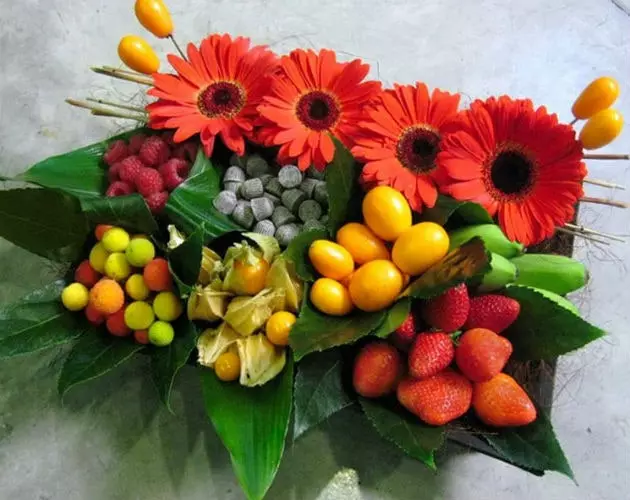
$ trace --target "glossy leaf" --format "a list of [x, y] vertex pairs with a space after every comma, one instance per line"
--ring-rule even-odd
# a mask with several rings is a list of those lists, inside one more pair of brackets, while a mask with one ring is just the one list
[[275, 378], [261, 387], [251, 388], [243, 387], [236, 382], [226, 383], [219, 380], [212, 370], [201, 369], [201, 380], [206, 411], [224, 445], [230, 453], [234, 471], [248, 499], [253, 500], [262, 499], [272, 483], [277, 471], [283, 454], [292, 405], [293, 364], [289, 355], [284, 371]]
[[143, 198], [139, 194], [134, 194], [129, 196], [88, 198], [81, 199], [81, 207], [91, 225], [104, 224], [108, 224], [125, 228], [131, 231], [152, 234], [157, 232], [158, 228], [156, 222]]
[[512, 343], [514, 350], [513, 355], [516, 359], [525, 360], [551, 360], [559, 356], [570, 352], [604, 336], [605, 332], [589, 323], [572, 312], [554, 302], [531, 288], [519, 286], [509, 286], [503, 293], [519, 302], [521, 309], [517, 320], [503, 333]]
[[486, 224], [495, 223], [484, 207], [476, 203], [467, 201], [459, 201], [447, 196], [440, 195], [434, 208], [424, 209], [420, 218], [424, 221], [431, 221], [443, 226], [447, 224], [452, 227], [467, 225]]
[[380, 326], [372, 334], [381, 338], [386, 338], [402, 324], [410, 313], [411, 305], [411, 300], [408, 298], [403, 298], [396, 302], [393, 306], [388, 309], [384, 320]]
[[294, 390], [294, 430], [293, 439], [295, 440], [312, 428], [317, 426], [334, 414], [353, 403], [351, 398], [345, 390], [342, 383], [342, 358], [339, 350], [331, 350], [326, 352], [312, 354], [301, 361], [298, 366]]
[[301, 233], [295, 237], [284, 252], [285, 257], [290, 261], [294, 263], [297, 275], [304, 281], [315, 281], [317, 278], [317, 274], [310, 262], [308, 255], [308, 249], [313, 241], [321, 239], [328, 239], [328, 233], [324, 230], [311, 230]]
[[199, 276], [202, 258], [203, 244], [203, 231], [199, 228], [189, 236], [184, 242], [169, 253], [169, 262], [172, 273], [174, 274], [180, 288], [180, 292], [184, 295], [187, 294], [197, 281]]

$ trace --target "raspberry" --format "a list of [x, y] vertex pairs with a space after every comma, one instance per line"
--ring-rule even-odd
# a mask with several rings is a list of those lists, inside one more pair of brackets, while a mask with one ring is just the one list
[[125, 182], [121, 181], [116, 181], [110, 185], [106, 192], [106, 197], [114, 197], [128, 195], [133, 193], [134, 191], [133, 187]]
[[136, 134], [129, 139], [129, 149], [130, 153], [135, 155], [139, 153], [140, 150], [146, 139], [146, 135], [142, 134]]
[[105, 322], [105, 316], [95, 309], [92, 304], [88, 304], [84, 311], [87, 319], [92, 325], [98, 326]]
[[173, 151], [172, 157], [174, 158], [183, 159], [192, 162], [196, 159], [197, 151], [197, 146], [192, 142], [187, 142], [177, 146]]
[[146, 197], [159, 192], [164, 191], [164, 183], [162, 177], [158, 171], [150, 168], [142, 168], [137, 174], [135, 178], [135, 184], [139, 193]]
[[167, 161], [170, 155], [170, 150], [166, 142], [161, 138], [157, 136], [151, 136], [145, 140], [139, 152], [140, 159], [149, 167], [156, 167]]
[[190, 166], [188, 162], [182, 159], [172, 158], [159, 167], [159, 171], [162, 176], [165, 186], [168, 191], [172, 191], [184, 181], [188, 175], [190, 168]]
[[124, 292], [121, 286], [113, 280], [104, 278], [100, 280], [90, 291], [89, 296], [89, 302], [93, 307], [95, 309], [102, 314], [107, 315], [113, 314], [123, 307], [124, 303]]
[[109, 182], [112, 183], [117, 181], [120, 180], [120, 170], [122, 163], [123, 162], [118, 162], [114, 164], [108, 169], [108, 174], [107, 172]]
[[123, 337], [127, 336], [131, 334], [131, 330], [125, 323], [124, 314], [125, 316], [125, 308], [123, 307], [115, 313], [111, 315], [107, 318], [106, 325], [108, 332], [114, 336]]
[[168, 262], [162, 258], [155, 258], [145, 266], [143, 273], [145, 283], [149, 289], [156, 292], [169, 290], [172, 286], [172, 280], [169, 269]]
[[173, 147], [175, 145], [174, 136], [174, 131], [167, 131], [161, 134], [161, 136], [164, 141], [169, 147]]
[[146, 202], [150, 210], [153, 214], [157, 214], [161, 213], [165, 206], [168, 200], [169, 193], [165, 191], [163, 192], [155, 193], [145, 198], [145, 202]]
[[97, 271], [93, 269], [88, 260], [84, 260], [78, 266], [75, 271], [74, 277], [75, 281], [81, 283], [86, 287], [91, 288], [98, 282], [101, 276]]
[[103, 157], [104, 162], [109, 166], [112, 166], [116, 163], [121, 161], [126, 158], [129, 154], [129, 150], [126, 143], [121, 140], [117, 140], [110, 144], [108, 148]]
[[145, 166], [138, 156], [134, 156], [130, 156], [121, 162], [119, 172], [120, 181], [121, 180], [133, 186], [137, 175]]

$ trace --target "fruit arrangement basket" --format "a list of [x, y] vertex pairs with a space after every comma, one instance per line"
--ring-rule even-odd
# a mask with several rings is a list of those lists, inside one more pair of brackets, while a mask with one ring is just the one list
[[574, 122], [567, 124], [529, 100], [504, 96], [479, 99], [462, 109], [459, 94], [429, 89], [425, 83], [384, 85], [368, 79], [369, 66], [358, 59], [341, 63], [333, 50], [296, 50], [282, 56], [243, 37], [215, 33], [182, 49], [175, 40], [172, 18], [162, 0], [136, 0], [134, 13], [147, 32], [174, 44], [176, 53], [166, 55], [172, 71], [160, 71], [161, 61], [145, 39], [131, 34], [120, 41], [117, 52], [126, 67], [93, 67], [98, 74], [139, 84], [150, 103], [135, 105], [109, 100], [67, 100], [95, 115], [136, 121], [128, 132], [34, 164], [0, 191], [0, 237], [60, 265], [58, 280], [0, 309], [0, 360], [66, 345], [58, 381], [59, 395], [119, 367], [136, 354], [148, 357], [154, 384], [167, 409], [178, 373], [187, 365], [199, 373], [207, 417], [230, 454], [236, 475], [247, 498], [263, 498], [275, 477], [290, 432], [293, 441], [347, 406], [359, 408], [377, 433], [426, 466], [436, 470], [434, 454], [449, 439], [539, 475], [552, 470], [574, 477], [549, 421], [556, 359], [604, 336], [604, 331], [584, 320], [567, 295], [587, 285], [587, 267], [571, 257], [574, 237], [607, 244], [617, 237], [576, 225], [578, 203], [605, 203], [624, 208], [619, 202], [585, 196], [585, 185], [610, 185], [588, 177], [585, 160], [607, 159], [589, 152], [615, 140], [624, 120], [612, 107], [620, 90], [614, 78], [602, 77], [589, 84], [573, 105]]

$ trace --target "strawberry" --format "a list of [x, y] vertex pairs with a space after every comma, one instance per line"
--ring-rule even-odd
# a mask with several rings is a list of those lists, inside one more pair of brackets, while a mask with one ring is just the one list
[[466, 331], [459, 339], [459, 343], [455, 350], [455, 360], [460, 371], [470, 380], [476, 382], [481, 382], [489, 380], [501, 372], [505, 366], [513, 350], [512, 345], [509, 340], [496, 334], [490, 330], [477, 328]]
[[446, 332], [453, 332], [461, 328], [464, 324], [469, 314], [470, 302], [467, 289], [465, 284], [461, 284], [457, 286], [449, 289], [441, 295], [427, 301], [422, 308], [422, 315], [427, 324], [436, 329]]
[[441, 372], [427, 379], [421, 380], [410, 378], [405, 379], [398, 384], [397, 393], [398, 401], [408, 410], [426, 423], [432, 425], [443, 425], [463, 415], [470, 407], [473, 390], [470, 382], [463, 376], [449, 369]]
[[511, 325], [517, 318], [520, 311], [520, 304], [515, 300], [506, 296], [488, 294], [470, 299], [470, 311], [464, 327], [465, 329], [482, 328], [488, 329], [496, 333], [500, 333]]
[[404, 351], [407, 351], [414, 341], [417, 334], [417, 329], [415, 317], [413, 313], [410, 313], [402, 324], [392, 333], [391, 340], [398, 348]]
[[452, 340], [449, 335], [442, 332], [425, 332], [418, 335], [409, 353], [408, 363], [409, 367], [409, 374], [413, 377], [422, 379], [430, 377], [440, 372], [449, 366], [453, 360], [455, 351]]
[[525, 391], [513, 378], [506, 374], [500, 373], [490, 380], [474, 384], [472, 404], [479, 418], [488, 425], [499, 427], [507, 427], [527, 425], [535, 420], [537, 414], [535, 406]]
[[385, 342], [373, 342], [364, 346], [358, 354], [355, 360], [353, 372], [353, 385], [357, 393], [368, 398], [375, 398], [383, 396], [391, 392], [395, 387], [403, 371], [403, 364], [399, 353], [395, 347]]

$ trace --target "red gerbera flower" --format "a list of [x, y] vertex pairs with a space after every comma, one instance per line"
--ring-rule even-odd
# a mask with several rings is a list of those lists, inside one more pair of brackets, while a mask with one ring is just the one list
[[330, 133], [340, 139], [345, 145], [349, 146], [363, 107], [380, 91], [380, 83], [372, 81], [363, 82], [370, 68], [357, 59], [349, 63], [337, 63], [335, 52], [323, 49], [318, 53], [298, 49], [281, 58], [279, 70], [273, 78], [270, 94], [266, 96], [258, 109], [266, 121], [261, 136], [267, 145], [281, 145], [278, 156], [280, 163], [286, 163], [296, 159], [300, 169], [305, 170], [312, 164], [321, 171], [332, 160], [335, 148]]
[[177, 129], [174, 135], [175, 142], [182, 142], [199, 132], [206, 155], [211, 156], [216, 136], [219, 135], [228, 148], [240, 155], [244, 154], [245, 146], [244, 137], [249, 137], [253, 130], [253, 124], [258, 115], [256, 109], [269, 85], [267, 77], [275, 67], [277, 60], [274, 54], [263, 46], [250, 47], [250, 40], [241, 36], [232, 40], [229, 35], [212, 35], [202, 41], [198, 50], [193, 44], [189, 44], [187, 50], [189, 62], [171, 54], [167, 58], [178, 74], [153, 74], [154, 88], [148, 91], [149, 95], [157, 97], [158, 101], [147, 106], [150, 118], [149, 125], [157, 129]]
[[575, 206], [583, 194], [582, 182], [587, 173], [581, 146], [572, 127], [559, 123], [556, 114], [549, 114], [544, 106], [534, 109], [531, 100], [514, 100], [505, 96], [484, 101], [476, 100], [460, 118], [443, 140], [438, 162], [448, 176], [443, 182], [441, 190], [459, 200], [470, 200], [484, 206], [492, 216], [497, 215], [499, 224], [508, 237], [527, 245], [536, 244], [553, 235], [555, 228], [573, 219]]
[[395, 85], [393, 90], [384, 90], [380, 95], [376, 105], [368, 110], [366, 119], [360, 122], [361, 131], [355, 141], [355, 145], [352, 151], [357, 158], [365, 163], [362, 173], [362, 181], [369, 185], [388, 185], [400, 191], [406, 198], [414, 210], [420, 212], [424, 206], [433, 207], [437, 199], [436, 177], [440, 174], [436, 162], [443, 127], [457, 114], [460, 96], [435, 89], [430, 98], [427, 86], [419, 82], [414, 85]]

